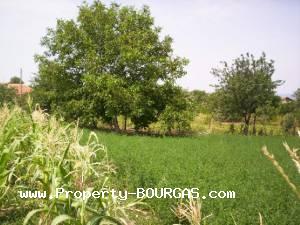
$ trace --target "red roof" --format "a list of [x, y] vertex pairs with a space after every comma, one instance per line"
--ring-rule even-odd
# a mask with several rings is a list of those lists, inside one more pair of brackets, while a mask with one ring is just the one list
[[14, 88], [16, 91], [18, 95], [22, 95], [25, 94], [30, 93], [32, 92], [32, 88], [29, 87], [23, 84], [8, 84], [8, 88]]

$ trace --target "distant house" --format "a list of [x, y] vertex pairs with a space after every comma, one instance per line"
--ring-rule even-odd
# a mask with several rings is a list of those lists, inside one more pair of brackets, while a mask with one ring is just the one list
[[24, 84], [11, 84], [10, 82], [7, 86], [8, 88], [12, 88], [16, 90], [17, 95], [20, 95], [27, 94], [32, 92], [32, 88], [31, 88], [28, 86]]
[[288, 103], [293, 101], [294, 100], [288, 97], [283, 97], [282, 96], [281, 101], [283, 104]]

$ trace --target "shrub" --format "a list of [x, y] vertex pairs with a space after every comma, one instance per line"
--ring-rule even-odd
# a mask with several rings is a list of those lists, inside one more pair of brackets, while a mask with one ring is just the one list
[[258, 135], [260, 136], [264, 136], [265, 134], [265, 132], [263, 128], [260, 128], [259, 132], [258, 130]]
[[295, 134], [296, 126], [296, 121], [295, 116], [291, 113], [287, 113], [289, 114], [284, 115], [283, 120], [282, 118], [281, 126], [284, 133], [291, 134]]
[[235, 132], [235, 127], [233, 123], [231, 123], [229, 127], [229, 133], [234, 134]]
[[6, 85], [0, 84], [0, 107], [2, 107], [5, 103], [8, 104], [14, 103], [14, 102], [16, 98], [17, 97], [16, 92], [15, 90], [7, 87]]
[[166, 132], [170, 133], [174, 131], [178, 133], [185, 133], [191, 130], [191, 126], [190, 125], [193, 118], [193, 113], [187, 110], [182, 111], [178, 111], [171, 106], [167, 106], [163, 113], [160, 115], [161, 129]]

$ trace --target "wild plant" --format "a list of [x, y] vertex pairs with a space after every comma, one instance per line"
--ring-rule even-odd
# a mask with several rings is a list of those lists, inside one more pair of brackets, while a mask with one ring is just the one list
[[209, 217], [213, 215], [211, 214], [207, 216], [203, 216], [201, 208], [202, 206], [200, 200], [198, 199], [189, 198], [188, 200], [184, 201], [184, 200], [179, 203], [177, 207], [173, 208], [172, 210], [178, 219], [179, 219], [180, 223], [184, 222], [188, 222], [188, 224], [193, 225], [198, 225], [202, 224], [202, 221], [205, 225], [205, 220]]
[[[110, 189], [109, 177], [115, 172], [114, 166], [108, 158], [105, 146], [100, 144], [96, 134], [91, 131], [87, 143], [81, 144], [82, 132], [75, 124], [63, 124], [54, 117], [44, 113], [41, 109], [37, 108], [29, 114], [17, 107], [10, 109], [6, 106], [0, 109], [0, 204], [2, 213], [10, 214], [8, 209], [15, 210], [21, 207], [29, 211], [24, 220], [24, 225], [29, 223], [40, 224], [50, 224], [54, 225], [59, 223], [84, 225], [103, 224], [133, 224], [133, 215], [145, 213], [145, 204], [140, 201], [121, 201], [109, 195], [101, 198], [76, 198], [72, 195], [62, 195], [58, 198], [54, 197], [58, 187], [70, 191], [100, 191]], [[17, 192], [27, 190], [47, 192], [47, 197], [39, 199], [20, 199]]]

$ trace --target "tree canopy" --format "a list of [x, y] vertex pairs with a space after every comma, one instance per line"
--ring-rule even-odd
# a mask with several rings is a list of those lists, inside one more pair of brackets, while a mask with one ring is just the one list
[[79, 14], [76, 20], [58, 20], [55, 29], [48, 29], [47, 35], [42, 39], [41, 45], [47, 50], [41, 56], [37, 54], [35, 58], [40, 68], [34, 82], [34, 95], [37, 101], [41, 103], [42, 107], [50, 111], [61, 111], [67, 118], [74, 119], [80, 118], [84, 125], [95, 127], [98, 119], [112, 124], [118, 130], [118, 116], [122, 115], [126, 118], [130, 118], [136, 128], [143, 128], [156, 121], [164, 110], [173, 94], [176, 87], [175, 80], [185, 75], [184, 66], [188, 63], [187, 59], [175, 56], [172, 47], [172, 39], [168, 36], [162, 37], [160, 28], [154, 25], [154, 20], [150, 13], [149, 8], [145, 6], [139, 10], [132, 7], [122, 6], [114, 3], [109, 6], [105, 5], [98, 0], [90, 5], [85, 3], [79, 7]]
[[24, 84], [23, 80], [21, 80], [21, 78], [17, 76], [14, 76], [10, 78], [10, 82], [8, 83], [17, 84]]

